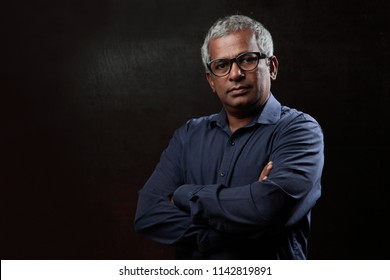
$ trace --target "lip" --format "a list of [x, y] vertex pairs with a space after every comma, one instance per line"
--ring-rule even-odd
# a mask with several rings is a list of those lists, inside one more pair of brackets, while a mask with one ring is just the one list
[[246, 93], [250, 88], [249, 86], [235, 86], [231, 88], [228, 91], [228, 93], [234, 96], [238, 96]]

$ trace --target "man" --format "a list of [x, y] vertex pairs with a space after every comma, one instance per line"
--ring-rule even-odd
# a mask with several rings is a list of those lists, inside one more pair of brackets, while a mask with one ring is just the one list
[[218, 20], [208, 31], [202, 49], [202, 58], [205, 65], [207, 79], [213, 91], [221, 101], [223, 108], [220, 113], [190, 120], [176, 131], [152, 175], [140, 191], [134, 229], [159, 243], [175, 246], [178, 259], [307, 259], [307, 244], [310, 228], [310, 213], [321, 193], [321, 177], [324, 160], [323, 134], [319, 125], [311, 116], [280, 104], [271, 93], [271, 82], [277, 78], [278, 60], [273, 54], [273, 43], [270, 33], [258, 22], [246, 16], [234, 15]]

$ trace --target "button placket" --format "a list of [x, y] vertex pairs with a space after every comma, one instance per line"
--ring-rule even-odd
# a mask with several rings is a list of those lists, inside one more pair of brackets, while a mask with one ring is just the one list
[[229, 172], [231, 163], [232, 163], [236, 148], [235, 149], [236, 144], [236, 140], [232, 137], [229, 137], [231, 138], [227, 141], [226, 146], [221, 164], [221, 166], [218, 172], [218, 178], [219, 183], [226, 183], [227, 179], [229, 178], [228, 173]]

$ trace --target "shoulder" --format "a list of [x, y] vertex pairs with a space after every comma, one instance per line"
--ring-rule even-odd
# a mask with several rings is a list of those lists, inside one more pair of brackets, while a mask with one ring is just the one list
[[203, 129], [210, 128], [210, 126], [217, 121], [219, 114], [210, 114], [212, 115], [202, 116], [198, 117], [189, 119], [185, 124], [183, 127], [185, 127], [186, 131], [194, 130], [199, 129]]
[[211, 115], [203, 116], [191, 118], [189, 119], [175, 131], [175, 135], [179, 137], [183, 140], [189, 135], [198, 132], [204, 132], [209, 129], [213, 127], [218, 118], [219, 114], [213, 114]]
[[288, 125], [293, 124], [291, 123], [304, 124], [311, 123], [315, 126], [320, 126], [319, 122], [311, 115], [307, 113], [298, 110], [294, 108], [291, 108], [287, 106], [282, 106], [281, 109], [281, 116], [280, 120], [283, 124]]
[[297, 137], [302, 140], [305, 139], [311, 139], [312, 142], [318, 140], [323, 141], [323, 131], [321, 126], [317, 120], [311, 115], [305, 112], [299, 111], [298, 109], [292, 108], [286, 106], [282, 106], [280, 119], [276, 126], [275, 131], [280, 138], [278, 139], [283, 139], [293, 137]]

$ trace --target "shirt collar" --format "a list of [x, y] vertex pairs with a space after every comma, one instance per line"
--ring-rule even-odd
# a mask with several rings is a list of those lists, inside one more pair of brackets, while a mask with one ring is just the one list
[[[254, 118], [248, 126], [250, 126], [256, 123], [261, 124], [273, 124], [277, 122], [280, 118], [281, 112], [281, 104], [271, 93], [269, 98], [264, 106], [262, 111], [256, 116]], [[223, 108], [219, 113], [212, 116], [210, 120], [210, 127], [213, 128], [216, 126], [222, 127], [222, 128], [227, 126], [227, 120], [226, 113]]]
[[264, 107], [257, 120], [258, 123], [263, 124], [273, 124], [277, 122], [280, 118], [281, 114], [281, 105], [280, 103], [271, 93], [269, 98]]

